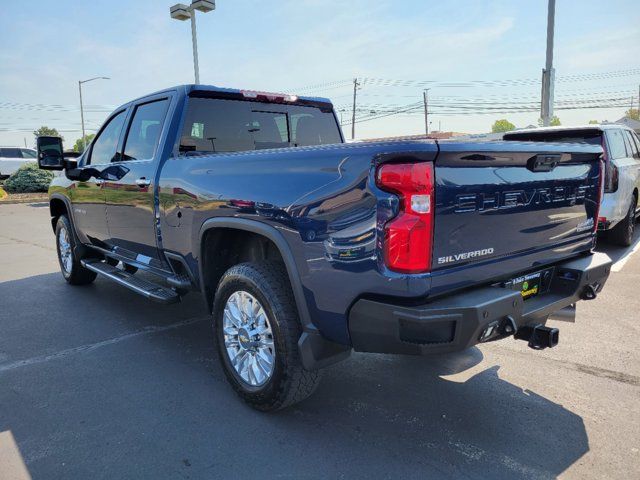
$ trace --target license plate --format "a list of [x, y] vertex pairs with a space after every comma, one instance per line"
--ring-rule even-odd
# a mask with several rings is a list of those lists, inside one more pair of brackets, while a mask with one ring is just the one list
[[526, 300], [539, 294], [542, 288], [542, 280], [543, 272], [537, 272], [528, 274], [511, 280], [505, 283], [505, 287], [510, 288], [514, 290], [519, 291], [523, 299]]

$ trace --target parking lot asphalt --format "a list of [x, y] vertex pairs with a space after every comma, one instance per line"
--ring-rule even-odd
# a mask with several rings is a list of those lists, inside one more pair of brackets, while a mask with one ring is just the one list
[[274, 414], [260, 414], [241, 403], [227, 384], [214, 350], [209, 319], [201, 296], [191, 293], [180, 305], [157, 305], [101, 278], [88, 287], [68, 287], [59, 272], [46, 204], [0, 205], [0, 478], [107, 478], [296, 478], [506, 478], [640, 478], [640, 253], [640, 237], [629, 250], [602, 246], [617, 262], [604, 292], [594, 301], [579, 304], [577, 323], [553, 323], [560, 328], [560, 346], [536, 353], [524, 343], [509, 339], [448, 356], [435, 358], [353, 354], [349, 360], [327, 369], [317, 393], [303, 403]]

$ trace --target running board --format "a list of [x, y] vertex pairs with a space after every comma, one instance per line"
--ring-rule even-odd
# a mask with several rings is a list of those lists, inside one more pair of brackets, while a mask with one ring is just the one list
[[127, 288], [145, 297], [158, 302], [166, 304], [176, 303], [180, 301], [180, 297], [174, 290], [151, 282], [121, 270], [102, 261], [92, 260], [81, 260], [82, 266], [88, 269], [106, 277]]

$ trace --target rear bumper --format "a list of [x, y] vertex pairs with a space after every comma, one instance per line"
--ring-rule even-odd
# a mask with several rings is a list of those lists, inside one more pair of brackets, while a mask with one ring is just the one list
[[[480, 342], [480, 337], [490, 324], [501, 324], [508, 318], [512, 319], [518, 329], [526, 325], [545, 323], [549, 315], [582, 299], [586, 299], [589, 288], [599, 292], [609, 276], [612, 261], [606, 254], [596, 253], [556, 265], [548, 291], [523, 302], [520, 292], [496, 286], [483, 287], [416, 306], [405, 306], [371, 300], [361, 299], [354, 304], [349, 313], [349, 329], [353, 347], [356, 351], [421, 355], [447, 353], [465, 349]], [[492, 336], [491, 341], [505, 336]]]

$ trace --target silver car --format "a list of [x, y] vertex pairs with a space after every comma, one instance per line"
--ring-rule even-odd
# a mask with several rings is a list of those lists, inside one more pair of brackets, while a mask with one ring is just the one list
[[603, 146], [605, 167], [604, 194], [598, 217], [598, 229], [606, 232], [606, 237], [615, 244], [629, 246], [632, 242], [636, 219], [639, 213], [640, 169], [640, 138], [633, 130], [623, 125], [613, 124], [595, 124], [578, 127], [554, 127], [518, 130], [504, 134], [504, 140], [527, 141], [572, 142], [598, 144]]
[[35, 162], [37, 158], [37, 154], [35, 150], [27, 148], [17, 147], [0, 147], [0, 179], [8, 177], [24, 164], [30, 162]]

